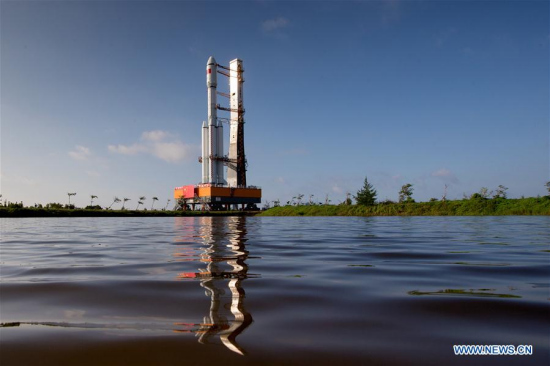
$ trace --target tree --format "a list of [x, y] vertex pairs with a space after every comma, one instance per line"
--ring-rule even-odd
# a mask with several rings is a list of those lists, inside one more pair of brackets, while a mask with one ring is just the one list
[[68, 195], [69, 201], [68, 206], [70, 207], [71, 205], [70, 200], [72, 195], [73, 196], [77, 194], [75, 193], [67, 193]]
[[165, 207], [164, 210], [166, 210], [171, 200], [169, 199], [168, 199]]
[[483, 198], [488, 198], [492, 193], [492, 191], [489, 191], [487, 187], [482, 187], [479, 192], [480, 196]]
[[143, 204], [146, 199], [146, 197], [145, 196], [141, 196], [140, 198], [139, 196], [138, 204], [136, 210], [137, 210], [139, 206]]
[[411, 184], [407, 184], [403, 185], [399, 193], [399, 203], [408, 202], [414, 202], [414, 199], [412, 199], [413, 187], [412, 189], [413, 185]]
[[125, 208], [125, 203], [130, 200], [132, 199], [127, 198], [123, 198], [123, 205], [121, 209], [122, 210], [126, 209]]
[[352, 205], [351, 194], [352, 193], [348, 192], [346, 194], [346, 198], [344, 202], [345, 205]]
[[157, 197], [153, 197], [152, 200], [153, 200], [151, 208], [152, 211], [153, 209], [153, 207], [156, 200], [157, 202], [158, 198]]
[[91, 195], [91, 205], [89, 206], [93, 206], [93, 200], [99, 197], [95, 195]]
[[506, 189], [507, 191], [508, 189], [508, 188], [502, 185], [499, 185], [494, 194], [493, 198], [502, 198], [506, 199], [507, 197]]
[[548, 181], [545, 185], [549, 194], [550, 197], [550, 181]]
[[114, 203], [117, 203], [121, 201], [118, 197], [114, 197], [114, 199], [110, 206], [107, 208], [110, 209]]
[[301, 205], [302, 198], [304, 197], [304, 194], [298, 194], [296, 198], [297, 200], [297, 205]]
[[368, 178], [365, 177], [363, 188], [358, 191], [354, 198], [358, 205], [362, 205], [369, 206], [374, 205], [377, 197], [377, 193], [373, 186], [368, 182]]

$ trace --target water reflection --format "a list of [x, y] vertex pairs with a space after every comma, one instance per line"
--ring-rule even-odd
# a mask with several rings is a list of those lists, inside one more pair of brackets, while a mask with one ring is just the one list
[[433, 291], [419, 291], [417, 290], [408, 292], [409, 295], [421, 296], [424, 295], [437, 295], [456, 296], [479, 297], [487, 297], [510, 298], [521, 298], [521, 296], [509, 294], [495, 293], [496, 289], [472, 289], [468, 290], [462, 289], [443, 289], [445, 290]]
[[[198, 221], [199, 236], [204, 248], [200, 256], [200, 262], [204, 263], [205, 267], [199, 268], [199, 272], [183, 272], [178, 274], [178, 278], [183, 279], [195, 278], [200, 280], [200, 286], [205, 289], [205, 293], [210, 299], [210, 308], [202, 323], [196, 324], [177, 323], [179, 332], [192, 332], [199, 336], [199, 343], [210, 343], [217, 335], [225, 346], [232, 351], [242, 355], [246, 352], [237, 342], [236, 339], [253, 321], [251, 314], [247, 311], [244, 305], [245, 292], [242, 286], [243, 281], [249, 277], [247, 264], [245, 262], [249, 255], [245, 247], [247, 230], [246, 232], [246, 217], [230, 217], [224, 218], [200, 217]], [[181, 261], [181, 253], [177, 255]]]

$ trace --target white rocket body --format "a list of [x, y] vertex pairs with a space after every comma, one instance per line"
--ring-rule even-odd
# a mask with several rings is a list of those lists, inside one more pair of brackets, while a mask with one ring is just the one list
[[[218, 121], [217, 134], [217, 154], [219, 158], [223, 157], [223, 126], [221, 121]], [[220, 184], [226, 184], [224, 177], [224, 163], [221, 159], [216, 161], [217, 165], [217, 172], [218, 176], [217, 183]]]
[[[203, 124], [203, 183], [225, 184], [223, 169], [223, 161], [219, 159], [223, 157], [223, 128], [221, 122], [218, 122], [217, 115], [217, 64], [215, 58], [209, 57], [206, 68], [208, 101], [208, 120], [207, 125]], [[207, 137], [205, 140], [204, 135], [207, 130]]]
[[207, 122], [203, 120], [202, 129], [202, 183], [210, 183], [209, 166], [209, 134]]

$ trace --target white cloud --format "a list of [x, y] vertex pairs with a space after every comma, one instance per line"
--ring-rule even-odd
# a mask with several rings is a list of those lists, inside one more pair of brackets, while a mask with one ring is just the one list
[[125, 145], [110, 145], [109, 144], [108, 149], [110, 152], [117, 153], [125, 155], [135, 155], [139, 153], [139, 152], [143, 152], [146, 151], [146, 147], [143, 145], [138, 144], [134, 144], [129, 146]]
[[278, 18], [266, 20], [267, 21], [262, 22], [262, 27], [263, 31], [267, 32], [271, 32], [277, 30], [288, 27], [289, 21], [289, 20], [283, 17], [278, 17]]
[[142, 133], [141, 139], [145, 141], [152, 141], [157, 142], [162, 140], [169, 136], [170, 135], [166, 132], [161, 130], [156, 130], [152, 131], [146, 131]]
[[79, 145], [75, 145], [75, 150], [68, 153], [72, 159], [81, 161], [86, 160], [91, 156], [91, 152], [89, 148]]
[[158, 158], [168, 162], [175, 163], [184, 159], [190, 155], [190, 146], [184, 144], [180, 141], [176, 141], [174, 142], [161, 142], [155, 143], [152, 147], [152, 154]]
[[343, 189], [337, 184], [334, 184], [332, 187], [332, 191], [335, 193], [339, 194], [343, 193]]
[[446, 177], [451, 175], [452, 174], [450, 170], [443, 168], [431, 173], [432, 176], [441, 177]]
[[109, 152], [125, 155], [136, 155], [140, 153], [149, 154], [170, 163], [177, 163], [187, 158], [192, 155], [193, 146], [184, 143], [179, 140], [173, 135], [165, 131], [159, 130], [153, 131], [144, 131], [141, 136], [141, 141], [130, 145], [109, 145], [108, 148]]
[[443, 168], [431, 173], [431, 176], [440, 178], [441, 179], [447, 182], [454, 183], [458, 183], [459, 181], [455, 174], [450, 171], [450, 170]]

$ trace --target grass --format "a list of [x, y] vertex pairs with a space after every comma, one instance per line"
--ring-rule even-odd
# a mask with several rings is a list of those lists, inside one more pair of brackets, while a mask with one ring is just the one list
[[511, 215], [550, 215], [550, 195], [539, 198], [505, 199], [501, 198], [493, 199], [476, 198], [463, 200], [409, 203], [386, 203], [369, 206], [353, 205], [308, 205], [275, 207], [262, 212], [222, 211], [179, 211], [145, 210], [106, 210], [84, 209], [17, 207], [8, 207], [0, 206], [0, 217], [105, 217], [184, 216], [228, 216], [247, 215], [272, 216], [488, 216]]
[[15, 207], [4, 207], [0, 206], [0, 217], [145, 217], [149, 216], [154, 217], [187, 216], [241, 216], [254, 214], [254, 213], [238, 211], [187, 211], [135, 210], [93, 210], [89, 209], [43, 208], [25, 207], [21, 208]]
[[538, 198], [506, 199], [501, 198], [493, 199], [478, 198], [462, 200], [429, 202], [376, 204], [371, 206], [351, 205], [316, 205], [282, 206], [269, 209], [259, 214], [261, 216], [488, 216], [511, 215], [550, 215], [550, 196]]

